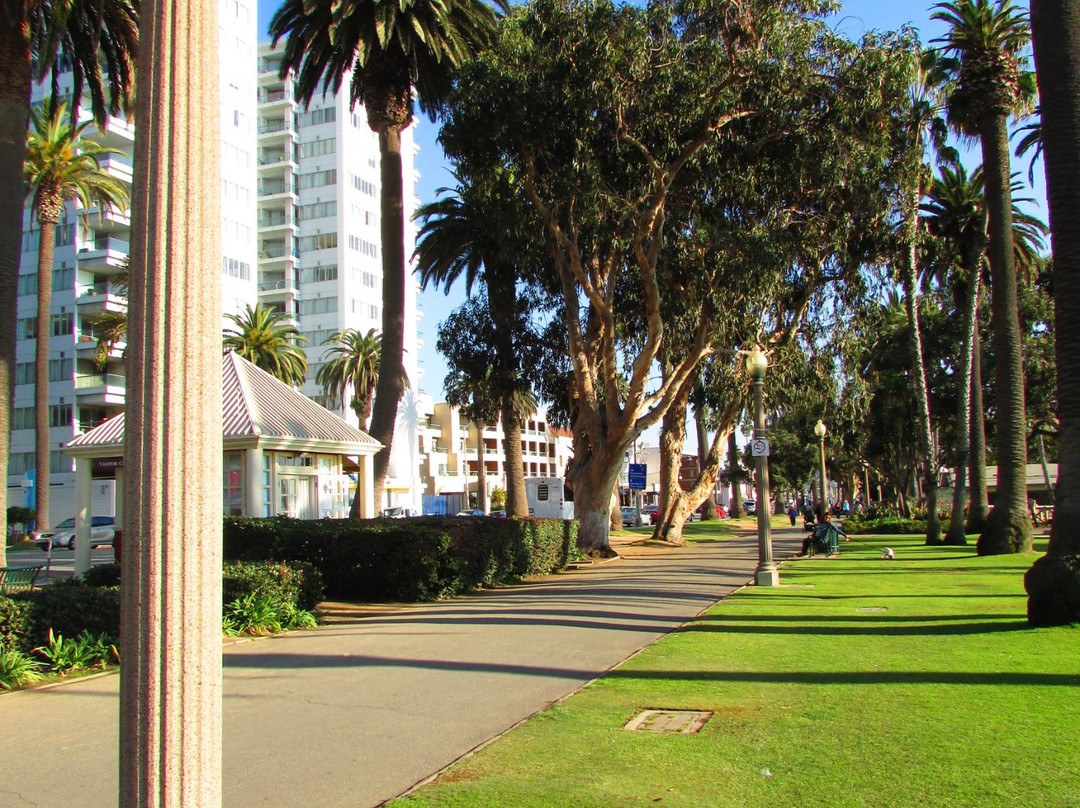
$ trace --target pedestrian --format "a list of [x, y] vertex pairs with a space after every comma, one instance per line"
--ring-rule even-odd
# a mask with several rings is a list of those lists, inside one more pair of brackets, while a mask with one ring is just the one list
[[797, 509], [793, 501], [789, 506], [788, 510], [788, 514], [790, 521], [791, 526], [795, 526], [798, 513]]

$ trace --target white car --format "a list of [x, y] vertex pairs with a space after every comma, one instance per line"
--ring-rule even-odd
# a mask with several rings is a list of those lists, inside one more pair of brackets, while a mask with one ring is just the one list
[[[35, 541], [40, 549], [48, 551], [50, 542], [53, 548], [65, 548], [73, 550], [75, 546], [75, 518], [69, 518], [60, 523], [50, 531], [43, 531], [35, 534]], [[115, 535], [115, 517], [96, 516], [91, 518], [91, 545], [93, 549], [103, 545], [112, 545]]]

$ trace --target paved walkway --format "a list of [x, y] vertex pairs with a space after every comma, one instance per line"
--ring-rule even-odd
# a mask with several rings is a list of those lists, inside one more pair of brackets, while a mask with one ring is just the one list
[[[732, 540], [630, 558], [516, 587], [375, 614], [356, 613], [321, 629], [228, 646], [224, 653], [224, 803], [227, 808], [367, 808], [394, 797], [525, 718], [569, 694], [747, 582], [756, 563], [756, 540], [747, 535]], [[0, 696], [0, 807], [103, 808], [116, 805], [118, 676], [108, 675], [59, 687]], [[777, 558], [795, 552], [801, 531], [780, 530], [774, 534]]]

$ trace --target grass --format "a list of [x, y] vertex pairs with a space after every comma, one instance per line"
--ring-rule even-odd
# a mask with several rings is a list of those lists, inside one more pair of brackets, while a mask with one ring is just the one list
[[[977, 558], [972, 548], [924, 547], [921, 537], [859, 537], [844, 545], [840, 558], [789, 562], [782, 567], [783, 589], [746, 589], [717, 605], [683, 630], [665, 638], [571, 698], [538, 715], [415, 794], [392, 804], [398, 808], [429, 806], [597, 806], [892, 806], [1080, 806], [1080, 698], [1080, 628], [1031, 629], [1026, 626], [1022, 575], [1036, 555]], [[630, 733], [621, 728], [637, 711], [650, 708], [705, 709], [715, 714], [698, 736]], [[896, 551], [897, 561], [882, 561], [880, 551], [886, 544]]]

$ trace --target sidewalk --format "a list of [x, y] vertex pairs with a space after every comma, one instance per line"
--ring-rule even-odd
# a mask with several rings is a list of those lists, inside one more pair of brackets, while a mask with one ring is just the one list
[[[333, 625], [261, 641], [232, 644], [224, 650], [224, 804], [230, 808], [375, 806], [400, 793], [534, 713], [569, 694], [746, 583], [756, 564], [756, 537], [743, 533], [739, 538], [620, 560], [522, 585], [431, 604], [408, 606], [373, 615], [339, 613]], [[99, 808], [116, 804], [118, 676], [107, 675], [55, 688], [0, 696], [0, 748], [4, 748], [5, 770], [0, 778], [0, 808], [37, 804], [58, 808]], [[800, 531], [776, 530], [773, 536], [778, 559], [798, 549]]]

